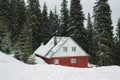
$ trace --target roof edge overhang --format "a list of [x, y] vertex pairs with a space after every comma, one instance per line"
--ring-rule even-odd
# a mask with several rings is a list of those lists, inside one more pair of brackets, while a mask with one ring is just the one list
[[43, 59], [43, 60], [46, 59], [51, 59], [48, 57], [42, 56], [38, 54], [36, 54], [34, 55]]

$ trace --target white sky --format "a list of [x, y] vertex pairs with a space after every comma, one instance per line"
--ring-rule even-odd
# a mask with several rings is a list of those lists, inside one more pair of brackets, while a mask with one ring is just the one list
[[[116, 26], [117, 24], [118, 19], [120, 16], [120, 9], [119, 11], [120, 5], [120, 0], [109, 0], [109, 2], [112, 12], [112, 17], [113, 25]], [[86, 17], [87, 17], [88, 12], [92, 13], [93, 11], [93, 7], [96, 0], [81, 0], [81, 4], [83, 7], [83, 11]], [[57, 10], [59, 11], [61, 6], [60, 6], [62, 1], [64, 0], [39, 0], [42, 7], [45, 1], [46, 3], [49, 11], [50, 10], [54, 10], [54, 7], [57, 6]], [[72, 0], [68, 0], [69, 4], [68, 3], [68, 8], [70, 5], [70, 1]]]

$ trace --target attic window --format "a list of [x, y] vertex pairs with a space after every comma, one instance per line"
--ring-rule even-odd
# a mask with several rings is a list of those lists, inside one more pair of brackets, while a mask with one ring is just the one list
[[72, 58], [71, 61], [71, 63], [76, 63], [76, 61], [77, 63], [76, 58]]
[[76, 52], [76, 47], [72, 47], [72, 52]]
[[63, 52], [67, 52], [67, 47], [63, 47]]

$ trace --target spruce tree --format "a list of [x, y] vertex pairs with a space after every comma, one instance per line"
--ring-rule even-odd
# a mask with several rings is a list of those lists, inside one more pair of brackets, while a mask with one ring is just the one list
[[12, 45], [10, 37], [10, 33], [9, 32], [5, 32], [5, 35], [3, 39], [2, 40], [1, 47], [3, 52], [7, 54], [11, 54], [12, 49]]
[[18, 41], [14, 47], [14, 50], [15, 58], [19, 60], [24, 62], [25, 63], [29, 63], [30, 65], [31, 61], [29, 61], [29, 57], [33, 54], [32, 51], [32, 46], [30, 36], [30, 31], [28, 26], [26, 25], [24, 25], [22, 30], [21, 31]]
[[7, 0], [0, 0], [0, 51], [1, 51], [7, 54], [10, 54], [11, 50], [11, 46], [10, 33], [8, 30], [9, 29], [7, 21], [7, 17], [9, 13], [8, 12], [10, 6], [9, 5], [9, 1]]
[[53, 20], [53, 25], [52, 30], [53, 36], [59, 36], [60, 34], [60, 21], [59, 16], [57, 12], [57, 8], [56, 5], [54, 11], [53, 15], [54, 19]]
[[40, 8], [39, 1], [37, 0], [28, 0], [28, 15], [29, 13], [28, 18], [29, 16], [28, 20], [28, 24], [31, 29], [30, 28], [31, 34], [31, 39], [33, 51], [35, 51], [40, 45], [42, 41], [43, 43], [43, 25], [42, 14]]
[[[31, 39], [30, 38], [30, 34], [31, 34], [28, 26], [26, 25], [23, 30], [22, 33], [24, 34], [21, 34], [25, 36], [23, 36], [25, 41], [20, 43], [24, 43], [24, 47], [23, 52], [24, 52], [23, 56], [23, 60], [25, 63], [32, 64], [34, 63], [34, 59], [30, 57], [32, 56], [30, 55], [33, 55], [32, 48]], [[21, 36], [21, 38], [22, 38], [22, 37]], [[32, 59], [29, 59], [30, 58]]]
[[51, 33], [51, 36], [56, 36], [60, 35], [60, 22], [59, 15], [57, 13], [56, 6], [54, 12], [50, 11], [49, 15], [49, 19], [47, 20], [49, 20], [49, 24]]
[[14, 45], [14, 44], [17, 40], [18, 37], [20, 33], [20, 29], [21, 30], [23, 25], [25, 21], [25, 16], [26, 18], [25, 13], [26, 10], [24, 0], [10, 0], [9, 3], [10, 7], [9, 8], [8, 14], [9, 13], [7, 17], [9, 29], [10, 33], [11, 31], [11, 35], [12, 45]]
[[61, 3], [61, 8], [60, 13], [61, 11], [60, 22], [60, 36], [68, 36], [68, 32], [67, 32], [69, 20], [69, 12], [67, 7], [67, 3], [69, 3], [65, 0], [63, 0], [62, 5]]
[[49, 41], [51, 37], [51, 33], [49, 25], [48, 21], [49, 23], [48, 18], [48, 16], [46, 3], [44, 3], [42, 14], [43, 16], [43, 32], [44, 38], [43, 36], [44, 40], [43, 38], [44, 45], [45, 44]]
[[88, 49], [86, 44], [87, 40], [87, 33], [84, 27], [84, 15], [82, 9], [82, 7], [80, 3], [80, 0], [71, 0], [70, 13], [70, 20], [69, 24], [70, 22], [68, 30], [69, 34], [69, 36], [71, 36], [81, 47], [87, 51], [87, 49]]
[[88, 47], [88, 53], [90, 56], [90, 62], [92, 62], [94, 57], [93, 50], [93, 39], [92, 41], [93, 33], [93, 27], [91, 19], [90, 13], [88, 13], [87, 26], [87, 35]]
[[113, 49], [112, 51], [113, 46], [112, 48], [113, 44], [113, 40], [112, 36], [113, 38], [112, 29], [113, 29], [111, 17], [111, 12], [110, 7], [108, 3], [108, 0], [99, 0], [95, 3], [94, 10], [94, 16], [93, 14], [94, 20], [94, 35], [93, 39], [94, 41], [94, 45], [97, 45], [93, 47], [95, 48], [94, 50], [96, 51], [94, 51], [96, 54], [96, 62], [97, 64], [102, 66], [103, 65], [108, 65], [112, 64], [112, 59], [111, 57]]
[[120, 19], [118, 19], [117, 30], [117, 35], [119, 39], [120, 42]]
[[0, 0], [0, 16], [2, 16], [6, 17], [9, 13], [8, 11], [10, 6], [9, 4], [9, 0]]
[[116, 32], [117, 30], [117, 35], [115, 43], [115, 47], [114, 60], [114, 64], [116, 65], [120, 65], [120, 19], [118, 19], [117, 29]]
[[[25, 60], [24, 60], [24, 57], [26, 57], [26, 56], [22, 56], [25, 55], [25, 51], [24, 50], [25, 50], [25, 42], [27, 42], [25, 40], [28, 37], [26, 36], [27, 31], [25, 29], [22, 29], [17, 42], [16, 42], [16, 44], [14, 45], [14, 52], [13, 53], [16, 54], [14, 55], [15, 58], [21, 61], [23, 61], [24, 62]], [[28, 61], [26, 60], [26, 61]], [[26, 58], [27, 59], [27, 58]]]
[[10, 54], [11, 48], [11, 46], [10, 33], [8, 32], [8, 28], [6, 20], [4, 17], [0, 16], [0, 51], [4, 52], [5, 53]]
[[54, 18], [55, 20], [54, 15], [52, 11], [50, 11], [48, 18], [49, 23], [48, 21], [50, 29], [51, 34], [50, 32], [52, 38], [53, 34], [56, 30], [56, 28], [53, 28], [54, 24]]

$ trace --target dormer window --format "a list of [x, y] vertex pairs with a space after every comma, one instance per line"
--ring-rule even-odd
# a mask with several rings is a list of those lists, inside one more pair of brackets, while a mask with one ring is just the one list
[[63, 47], [63, 52], [67, 52], [67, 47]]
[[72, 52], [76, 52], [76, 47], [72, 47]]

